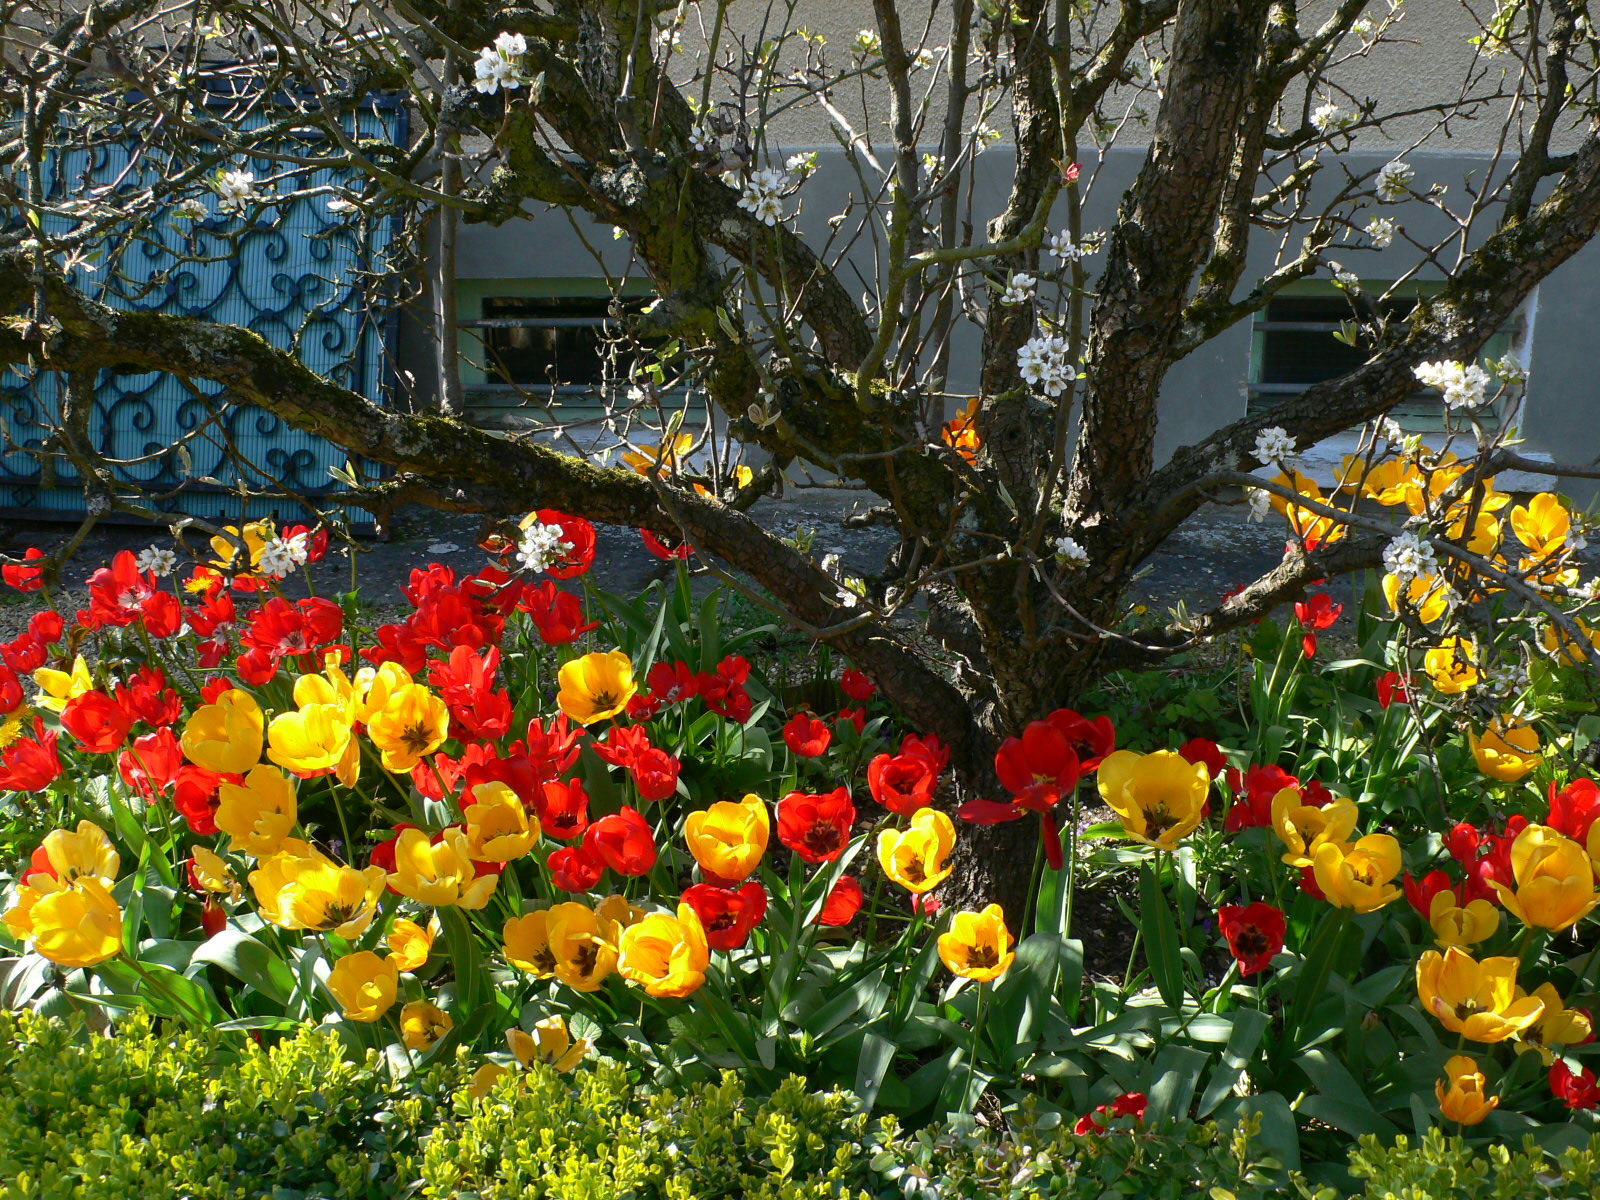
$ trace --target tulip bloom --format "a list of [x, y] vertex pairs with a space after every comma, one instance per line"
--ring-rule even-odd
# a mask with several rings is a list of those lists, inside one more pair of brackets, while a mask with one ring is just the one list
[[340, 765], [351, 743], [352, 729], [349, 707], [341, 703], [309, 703], [298, 709], [282, 713], [273, 718], [267, 729], [268, 757], [273, 763], [303, 777], [328, 773]]
[[389, 886], [402, 895], [436, 907], [456, 905], [465, 909], [481, 909], [487, 905], [498, 884], [499, 874], [479, 872], [472, 858], [466, 833], [458, 828], [446, 833], [438, 843], [432, 843], [424, 830], [408, 829], [400, 834], [395, 845], [395, 871], [388, 876]]
[[593, 855], [581, 845], [560, 848], [549, 855], [547, 865], [552, 875], [552, 881], [558, 889], [575, 893], [583, 893], [593, 890], [602, 877], [606, 868], [605, 863]]
[[1536, 1051], [1548, 1067], [1555, 1059], [1551, 1046], [1573, 1046], [1587, 1044], [1594, 1038], [1592, 1017], [1587, 1010], [1580, 1008], [1567, 1008], [1560, 994], [1552, 984], [1544, 983], [1531, 994], [1544, 1003], [1544, 1013], [1536, 1024], [1522, 1033], [1517, 1046], [1518, 1051]]
[[450, 722], [448, 707], [442, 699], [425, 687], [413, 684], [399, 689], [389, 697], [382, 710], [372, 715], [367, 724], [368, 736], [381, 753], [384, 769], [400, 774], [408, 773], [427, 756], [435, 752], [448, 737]]
[[618, 939], [621, 929], [615, 922], [603, 919], [585, 905], [576, 901], [553, 905], [547, 912], [547, 937], [555, 978], [580, 992], [595, 992], [616, 968], [618, 959]]
[[136, 738], [129, 749], [123, 751], [118, 760], [118, 771], [121, 779], [148, 801], [164, 792], [174, 784], [183, 765], [181, 747], [170, 729], [163, 728]]
[[397, 919], [391, 927], [386, 939], [391, 959], [401, 971], [416, 971], [427, 962], [437, 931], [437, 917], [426, 927], [407, 919]]
[[1112, 753], [1100, 765], [1096, 782], [1102, 798], [1120, 817], [1127, 837], [1159, 849], [1171, 849], [1200, 823], [1210, 788], [1210, 774], [1203, 764], [1190, 763], [1174, 751], [1157, 751], [1144, 755], [1124, 750]]
[[549, 910], [539, 910], [509, 919], [503, 927], [503, 951], [508, 962], [514, 967], [542, 979], [555, 978], [556, 960], [551, 947], [549, 935]]
[[603, 653], [592, 653], [570, 661], [560, 668], [557, 702], [563, 713], [572, 720], [586, 726], [595, 722], [614, 717], [623, 711], [637, 690], [632, 663], [627, 653], [619, 649]]
[[1424, 653], [1424, 670], [1437, 691], [1446, 695], [1460, 695], [1476, 685], [1479, 679], [1478, 652], [1475, 640], [1452, 635], [1443, 639], [1438, 646]]
[[1073, 1129], [1078, 1136], [1087, 1136], [1105, 1133], [1109, 1128], [1109, 1120], [1117, 1118], [1131, 1118], [1136, 1121], [1142, 1121], [1148, 1105], [1146, 1094], [1141, 1092], [1120, 1094], [1110, 1105], [1099, 1105], [1079, 1119]]
[[401, 1009], [400, 1019], [403, 1042], [408, 1048], [416, 1052], [424, 1052], [430, 1049], [453, 1029], [454, 1023], [449, 1014], [433, 1003], [425, 1000], [408, 1002]]
[[886, 877], [916, 895], [928, 892], [949, 877], [954, 867], [948, 861], [956, 840], [954, 824], [946, 814], [931, 808], [924, 808], [913, 816], [906, 831], [886, 830], [880, 833], [878, 841], [878, 859]]
[[1550, 1068], [1549, 1079], [1552, 1094], [1559, 1099], [1572, 1111], [1600, 1108], [1600, 1084], [1593, 1069], [1584, 1066], [1578, 1075], [1571, 1071], [1564, 1060], [1556, 1059]]
[[327, 981], [327, 987], [338, 1003], [347, 1019], [368, 1023], [378, 1021], [395, 1003], [398, 991], [399, 971], [395, 963], [368, 950], [345, 955], [334, 964]]
[[1596, 892], [1593, 868], [1585, 848], [1545, 825], [1530, 825], [1519, 834], [1511, 846], [1511, 866], [1515, 888], [1496, 882], [1495, 887], [1504, 906], [1527, 925], [1554, 931], [1567, 928], [1600, 904], [1600, 896]]
[[995, 980], [1005, 973], [1015, 958], [1012, 936], [1006, 926], [1002, 908], [997, 904], [992, 904], [980, 912], [963, 911], [955, 914], [949, 931], [939, 936], [937, 946], [940, 957], [948, 969], [958, 976], [982, 982]]
[[1553, 781], [1549, 786], [1549, 814], [1546, 824], [1575, 841], [1585, 843], [1600, 814], [1600, 786], [1590, 779], [1581, 778], [1572, 781], [1559, 790]]
[[765, 803], [754, 793], [745, 795], [742, 801], [721, 801], [714, 803], [706, 810], [690, 813], [685, 821], [684, 834], [688, 847], [705, 874], [727, 882], [740, 882], [747, 878], [759, 865], [768, 847], [771, 830], [770, 818]]
[[1286, 864], [1298, 868], [1311, 867], [1316, 852], [1323, 844], [1338, 844], [1348, 841], [1359, 819], [1359, 811], [1354, 801], [1341, 797], [1321, 807], [1306, 804], [1298, 791], [1286, 788], [1275, 795], [1271, 803], [1272, 827], [1286, 848], [1280, 859]]
[[829, 793], [817, 795], [795, 792], [786, 795], [777, 805], [778, 835], [781, 842], [808, 862], [815, 864], [833, 861], [841, 855], [849, 843], [851, 827], [857, 814], [847, 787], [841, 787]]
[[272, 855], [248, 876], [263, 917], [284, 928], [334, 934], [347, 939], [358, 939], [373, 920], [387, 880], [381, 868], [369, 866], [365, 871], [339, 864], [314, 848], [303, 854], [287, 852]]
[[94, 690], [94, 683], [86, 661], [81, 655], [76, 655], [70, 673], [41, 666], [33, 672], [33, 680], [42, 690], [33, 702], [35, 707], [60, 712], [66, 703], [75, 698]]
[[536, 1022], [531, 1034], [519, 1028], [508, 1029], [506, 1036], [508, 1048], [525, 1070], [537, 1062], [551, 1067], [559, 1073], [568, 1073], [582, 1061], [594, 1048], [591, 1039], [572, 1040], [565, 1018], [558, 1014]]
[[625, 805], [620, 812], [603, 817], [591, 824], [584, 834], [583, 850], [623, 876], [641, 876], [649, 873], [657, 861], [658, 853], [651, 826], [637, 810]]
[[1326, 842], [1318, 846], [1312, 858], [1312, 867], [1316, 882], [1328, 902], [1338, 907], [1352, 909], [1359, 913], [1374, 912], [1400, 897], [1402, 890], [1391, 883], [1401, 870], [1402, 858], [1398, 841], [1388, 834], [1372, 834], [1360, 838], [1353, 846], [1342, 843]]
[[1396, 701], [1406, 705], [1410, 700], [1410, 678], [1390, 670], [1378, 679], [1376, 685], [1376, 693], [1380, 708], [1387, 710]]
[[1480, 770], [1487, 776], [1503, 782], [1514, 783], [1526, 776], [1543, 761], [1538, 733], [1531, 725], [1511, 723], [1507, 717], [1498, 717], [1490, 723], [1481, 737], [1469, 729], [1468, 734], [1469, 745]]
[[1454, 946], [1443, 953], [1426, 951], [1416, 967], [1418, 994], [1423, 1007], [1452, 1032], [1477, 1042], [1496, 1043], [1521, 1034], [1538, 1022], [1544, 1012], [1544, 1002], [1536, 997], [1519, 996], [1516, 981], [1519, 962], [1515, 957], [1492, 957], [1479, 961]]
[[538, 820], [530, 817], [524, 805], [514, 791], [503, 782], [491, 781], [471, 788], [471, 800], [463, 809], [470, 858], [477, 862], [505, 863], [520, 858], [537, 844], [541, 832]]
[[65, 967], [89, 967], [113, 957], [122, 951], [122, 910], [99, 877], [84, 874], [70, 885], [50, 876], [35, 876], [32, 882], [19, 888], [17, 904], [4, 915], [5, 924], [16, 938], [33, 941], [35, 951], [50, 961]]
[[581, 836], [589, 826], [587, 811], [588, 797], [582, 780], [576, 778], [568, 782], [548, 781], [541, 784], [538, 790], [539, 801], [537, 805], [543, 833], [561, 840], [571, 840]]
[[60, 717], [62, 727], [74, 737], [83, 749], [91, 753], [113, 753], [122, 747], [132, 726], [132, 718], [110, 695], [93, 689], [71, 699], [61, 708]]
[[260, 761], [264, 743], [265, 717], [255, 699], [242, 689], [230, 688], [216, 697], [215, 701], [196, 709], [187, 723], [181, 738], [182, 749], [190, 761], [204, 768], [223, 774], [245, 774]]
[[86, 877], [98, 878], [108, 888], [114, 883], [120, 866], [120, 856], [104, 830], [90, 820], [80, 820], [75, 830], [56, 829], [47, 834], [34, 854], [34, 870], [42, 870], [69, 886]]
[[1464, 1055], [1454, 1055], [1445, 1063], [1445, 1075], [1450, 1085], [1447, 1090], [1444, 1080], [1436, 1083], [1436, 1091], [1442, 1116], [1463, 1125], [1475, 1125], [1483, 1121], [1498, 1104], [1499, 1098], [1486, 1095], [1486, 1078], [1472, 1057]]
[[1480, 898], [1471, 900], [1464, 905], [1458, 904], [1456, 894], [1453, 890], [1437, 892], [1431, 900], [1427, 918], [1435, 936], [1436, 943], [1442, 950], [1452, 946], [1467, 947], [1488, 940], [1499, 929], [1500, 919], [1497, 909], [1487, 900]]
[[828, 725], [805, 711], [795, 714], [783, 728], [783, 738], [790, 750], [799, 757], [814, 758], [825, 753], [832, 739], [832, 731]]
[[932, 804], [940, 774], [949, 761], [949, 751], [943, 747], [936, 736], [930, 735], [925, 739], [909, 734], [897, 755], [879, 754], [869, 762], [867, 774], [869, 788], [875, 801], [897, 815], [908, 816]]
[[1247, 977], [1267, 968], [1272, 958], [1283, 949], [1286, 926], [1286, 916], [1280, 909], [1258, 900], [1247, 906], [1223, 905], [1218, 909], [1219, 925], [1232, 953], [1239, 962], [1241, 976]]
[[709, 947], [704, 928], [693, 906], [687, 903], [679, 903], [676, 917], [661, 913], [652, 914], [621, 932], [619, 970], [625, 978], [643, 985], [651, 996], [681, 998], [693, 994], [705, 981], [705, 973], [709, 963]]
[[764, 916], [768, 901], [767, 893], [760, 883], [750, 882], [737, 890], [709, 884], [696, 884], [685, 890], [682, 899], [694, 908], [702, 923], [710, 950], [732, 951], [744, 946], [751, 932]]
[[853, 876], [845, 875], [840, 877], [831, 890], [823, 906], [815, 920], [816, 924], [832, 927], [848, 925], [857, 915], [865, 900], [864, 892], [859, 882]]
[[294, 783], [276, 767], [261, 763], [250, 770], [243, 783], [223, 782], [218, 789], [219, 802], [214, 818], [219, 830], [231, 836], [235, 846], [247, 853], [260, 857], [273, 853], [288, 838], [298, 819]]

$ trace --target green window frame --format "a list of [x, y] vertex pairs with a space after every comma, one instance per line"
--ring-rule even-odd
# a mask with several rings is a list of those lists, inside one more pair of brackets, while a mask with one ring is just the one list
[[[1340, 375], [1364, 362], [1367, 352], [1346, 346], [1334, 337], [1342, 322], [1351, 319], [1350, 304], [1343, 291], [1327, 280], [1303, 280], [1286, 286], [1254, 317], [1246, 413], [1256, 415], [1300, 394], [1317, 382]], [[1443, 429], [1444, 409], [1439, 393], [1420, 387], [1389, 414], [1406, 432], [1433, 433]], [[1401, 319], [1419, 299], [1438, 294], [1442, 287], [1438, 282], [1412, 281], [1384, 301], [1384, 310]], [[1512, 328], [1499, 330], [1482, 349], [1480, 358], [1498, 358], [1511, 351], [1514, 340]], [[1362, 292], [1374, 298], [1385, 294], [1390, 285], [1381, 281], [1361, 281]], [[1498, 405], [1485, 413], [1488, 420], [1499, 419]]]

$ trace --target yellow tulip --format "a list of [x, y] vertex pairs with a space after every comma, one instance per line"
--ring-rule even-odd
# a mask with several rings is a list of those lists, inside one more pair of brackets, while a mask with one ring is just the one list
[[537, 818], [530, 816], [521, 800], [509, 786], [498, 780], [477, 785], [471, 789], [472, 800], [463, 809], [470, 857], [479, 862], [508, 862], [526, 855], [539, 840], [541, 832]]
[[1553, 829], [1542, 825], [1530, 825], [1519, 834], [1511, 847], [1511, 865], [1516, 888], [1494, 884], [1504, 906], [1527, 925], [1554, 931], [1569, 927], [1600, 904], [1600, 896], [1596, 892], [1593, 868], [1585, 848]]
[[878, 858], [885, 875], [894, 882], [914, 894], [926, 893], [950, 876], [954, 867], [948, 861], [957, 839], [954, 825], [948, 815], [933, 808], [922, 808], [912, 816], [909, 828], [903, 832], [890, 829], [879, 834]]
[[1460, 948], [1452, 947], [1444, 952], [1426, 951], [1416, 967], [1419, 998], [1424, 1009], [1436, 1017], [1446, 1029], [1474, 1041], [1493, 1044], [1521, 1034], [1541, 1019], [1545, 1006], [1541, 999], [1518, 994], [1517, 981], [1518, 959], [1506, 956], [1476, 960]]
[[623, 452], [620, 456], [625, 463], [640, 475], [647, 475], [657, 470], [660, 459], [660, 470], [668, 475], [676, 472], [680, 466], [680, 458], [690, 450], [694, 443], [693, 434], [681, 433], [672, 438], [671, 446], [648, 444]]
[[1398, 615], [1404, 606], [1415, 613], [1424, 624], [1433, 624], [1449, 612], [1450, 589], [1440, 575], [1418, 576], [1411, 578], [1402, 594], [1402, 582], [1399, 577], [1387, 572], [1382, 579], [1382, 590], [1392, 611]]
[[473, 1100], [481, 1100], [488, 1096], [499, 1081], [509, 1074], [509, 1068], [501, 1064], [493, 1062], [485, 1062], [477, 1068], [469, 1080], [468, 1093]]
[[390, 695], [382, 710], [372, 715], [367, 724], [368, 736], [381, 753], [381, 760], [385, 769], [398, 774], [408, 773], [427, 756], [435, 752], [447, 740], [449, 729], [449, 710], [444, 701], [424, 686], [413, 684], [400, 688]]
[[706, 810], [690, 813], [685, 821], [684, 834], [688, 847], [704, 872], [731, 883], [743, 881], [757, 868], [768, 847], [771, 829], [769, 813], [763, 800], [755, 794], [747, 794], [742, 801], [721, 801], [714, 803]]
[[1282, 862], [1297, 868], [1311, 867], [1315, 851], [1323, 844], [1348, 842], [1360, 816], [1355, 802], [1346, 797], [1337, 797], [1321, 808], [1304, 803], [1300, 792], [1291, 788], [1284, 788], [1274, 796], [1271, 806], [1273, 829], [1286, 848], [1281, 857]]
[[1436, 943], [1441, 948], [1471, 946], [1487, 940], [1498, 930], [1500, 923], [1499, 911], [1488, 900], [1480, 898], [1470, 901], [1463, 907], [1457, 905], [1454, 891], [1446, 890], [1436, 894], [1430, 904], [1429, 923], [1435, 935]]
[[620, 938], [618, 968], [625, 978], [643, 985], [651, 996], [681, 998], [691, 994], [703, 984], [710, 959], [704, 928], [694, 909], [688, 903], [679, 903], [676, 917], [661, 913], [651, 914], [638, 923], [622, 931]]
[[585, 905], [574, 901], [553, 905], [547, 912], [547, 929], [549, 949], [554, 961], [554, 972], [557, 979], [578, 991], [591, 992], [598, 990], [617, 966], [620, 925], [602, 919]]
[[1424, 669], [1437, 691], [1447, 695], [1458, 695], [1475, 686], [1479, 679], [1477, 643], [1472, 639], [1452, 635], [1443, 639], [1437, 647], [1428, 650], [1424, 655]]
[[381, 958], [371, 951], [361, 951], [341, 957], [330, 971], [327, 987], [341, 1007], [345, 1018], [360, 1022], [378, 1021], [396, 1002], [400, 973], [392, 960]]
[[623, 711], [637, 690], [631, 658], [621, 649], [603, 653], [591, 653], [569, 661], [559, 669], [560, 688], [557, 697], [558, 706], [571, 719], [585, 725], [612, 717]]
[[267, 730], [268, 744], [267, 756], [273, 763], [302, 776], [321, 774], [337, 768], [347, 753], [353, 735], [348, 710], [343, 704], [313, 703], [280, 714], [273, 718]]
[[355, 721], [365, 724], [385, 708], [392, 696], [406, 688], [414, 686], [413, 678], [404, 666], [396, 662], [386, 662], [376, 667], [366, 667], [358, 670], [351, 685]]
[[[225, 533], [235, 535], [231, 538], [220, 535], [210, 538], [210, 546], [217, 557], [211, 562], [214, 567], [234, 570], [243, 577], [250, 578], [249, 572], [258, 565], [265, 546], [276, 536], [272, 521], [264, 519], [240, 527], [226, 526]], [[242, 540], [244, 545], [242, 554], [239, 544]]]
[[1587, 662], [1591, 653], [1596, 649], [1600, 649], [1600, 630], [1581, 618], [1574, 617], [1573, 622], [1586, 640], [1581, 640], [1552, 624], [1545, 624], [1540, 631], [1540, 642], [1545, 650], [1565, 665], [1579, 665]]
[[400, 834], [395, 847], [395, 871], [389, 875], [389, 885], [399, 894], [436, 907], [454, 906], [474, 910], [486, 907], [500, 880], [497, 874], [480, 874], [475, 867], [465, 833], [459, 829], [452, 829], [435, 845], [421, 829], [406, 829]]
[[1399, 897], [1402, 891], [1391, 883], [1402, 867], [1401, 851], [1397, 839], [1385, 834], [1371, 834], [1361, 838], [1352, 845], [1325, 842], [1318, 847], [1312, 857], [1312, 867], [1316, 881], [1330, 904], [1362, 913], [1374, 912]]
[[265, 717], [259, 705], [250, 694], [238, 688], [232, 688], [220, 694], [214, 703], [198, 707], [188, 720], [180, 740], [183, 752], [190, 761], [206, 769], [223, 773], [244, 774], [260, 762], [264, 741]]
[[372, 866], [362, 870], [340, 864], [313, 848], [307, 853], [278, 853], [267, 858], [248, 878], [264, 918], [286, 929], [335, 934], [346, 939], [357, 939], [372, 923], [387, 880], [381, 867]]
[[220, 895], [226, 895], [236, 902], [241, 896], [242, 888], [227, 862], [205, 846], [195, 844], [191, 850], [194, 877], [205, 891]]
[[423, 1052], [430, 1049], [453, 1029], [454, 1022], [448, 1013], [433, 1003], [425, 1000], [409, 1002], [402, 1007], [400, 1018], [403, 1042], [412, 1051]]
[[[1544, 1012], [1539, 1021], [1523, 1032], [1516, 1047], [1519, 1052], [1536, 1051], [1547, 1068], [1555, 1060], [1551, 1046], [1574, 1046], [1589, 1042], [1593, 1032], [1591, 1018], [1585, 1010], [1566, 1007], [1559, 993], [1551, 983], [1544, 983], [1531, 994], [1544, 1004]], [[1524, 994], [1519, 990], [1519, 998]]]
[[647, 915], [646, 910], [632, 904], [625, 896], [614, 894], [603, 899], [594, 906], [595, 915], [603, 921], [610, 921], [623, 928], [636, 924]]
[[59, 712], [68, 701], [94, 689], [94, 683], [85, 659], [80, 655], [75, 657], [70, 673], [46, 667], [37, 668], [33, 674], [34, 681], [42, 690], [33, 702], [37, 707]]
[[517, 1027], [506, 1031], [509, 1050], [525, 1069], [539, 1062], [551, 1067], [560, 1073], [568, 1073], [592, 1051], [593, 1043], [588, 1039], [573, 1040], [563, 1016], [555, 1015], [536, 1022], [532, 1034]]
[[1486, 1078], [1472, 1057], [1464, 1055], [1451, 1056], [1445, 1065], [1445, 1073], [1450, 1085], [1447, 1091], [1444, 1081], [1436, 1082], [1436, 1089], [1441, 1113], [1445, 1118], [1463, 1125], [1475, 1125], [1483, 1121], [1498, 1104], [1499, 1098], [1486, 1096]]
[[224, 782], [218, 790], [218, 806], [214, 819], [219, 829], [232, 837], [235, 847], [258, 857], [264, 857], [280, 849], [298, 820], [294, 782], [276, 767], [260, 764], [249, 770], [243, 785]]
[[41, 844], [49, 863], [64, 884], [70, 884], [83, 877], [99, 878], [108, 888], [114, 883], [120, 866], [120, 857], [107, 835], [99, 826], [88, 820], [80, 820], [75, 831], [56, 829], [46, 835]]
[[1210, 774], [1204, 763], [1190, 763], [1174, 751], [1159, 750], [1146, 755], [1122, 749], [1104, 758], [1096, 775], [1099, 791], [1106, 804], [1118, 815], [1128, 838], [1162, 849], [1171, 849], [1200, 823], [1210, 788]]
[[31, 882], [18, 888], [17, 904], [4, 915], [5, 924], [18, 939], [32, 940], [37, 954], [65, 967], [88, 967], [113, 957], [122, 951], [122, 911], [103, 881], [94, 875], [83, 875], [70, 885], [52, 877], [35, 875]]
[[1468, 738], [1473, 755], [1480, 769], [1485, 775], [1503, 782], [1514, 783], [1533, 771], [1542, 761], [1538, 732], [1529, 724], [1513, 724], [1510, 718], [1502, 716], [1491, 721], [1481, 738], [1469, 729]]
[[514, 967], [543, 979], [555, 978], [556, 960], [550, 943], [548, 910], [540, 910], [509, 919], [503, 929], [503, 947], [507, 961]]
[[1571, 529], [1571, 515], [1556, 495], [1547, 492], [1534, 495], [1527, 505], [1516, 506], [1511, 512], [1511, 528], [1518, 539], [1526, 547], [1534, 560], [1557, 557], [1564, 551]]
[[937, 947], [941, 960], [953, 974], [977, 981], [992, 981], [1004, 974], [1015, 959], [1013, 939], [1005, 923], [1002, 907], [992, 904], [980, 912], [963, 911], [955, 913], [949, 930], [938, 938]]
[[436, 914], [427, 927], [408, 919], [398, 919], [392, 925], [385, 942], [391, 953], [390, 957], [400, 971], [415, 972], [427, 962], [434, 941], [438, 935], [438, 920]]

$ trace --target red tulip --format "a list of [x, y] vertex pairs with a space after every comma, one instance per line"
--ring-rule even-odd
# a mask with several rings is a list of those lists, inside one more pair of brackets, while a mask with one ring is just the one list
[[630, 768], [630, 773], [642, 800], [650, 802], [662, 801], [676, 793], [682, 764], [678, 758], [666, 751], [658, 748], [646, 748], [636, 757]]
[[845, 695], [858, 704], [865, 704], [876, 691], [876, 684], [863, 672], [854, 668], [847, 668], [840, 677], [839, 684]]
[[1591, 827], [1600, 816], [1600, 788], [1591, 779], [1581, 778], [1569, 782], [1565, 787], [1558, 791], [1554, 782], [1549, 785], [1549, 814], [1546, 824], [1581, 844], [1586, 844]]
[[123, 781], [148, 800], [172, 786], [183, 763], [182, 749], [170, 729], [163, 728], [136, 738], [129, 749], [123, 751], [118, 760], [119, 773]]
[[541, 784], [537, 809], [543, 832], [559, 840], [569, 841], [583, 835], [589, 824], [587, 813], [588, 798], [582, 779], [574, 779], [566, 782], [548, 781]]
[[844, 875], [836, 882], [816, 920], [817, 924], [828, 926], [841, 926], [849, 924], [855, 917], [864, 903], [864, 893], [858, 881], [850, 875]]
[[[224, 775], [193, 764], [183, 764], [175, 774], [174, 807], [184, 818], [193, 832], [202, 836], [212, 836], [219, 832], [215, 820], [220, 784], [225, 781], [241, 782], [239, 777]], [[392, 849], [388, 869], [393, 870]]]
[[1085, 774], [1094, 772], [1103, 760], [1116, 749], [1115, 726], [1108, 716], [1103, 715], [1090, 719], [1070, 709], [1058, 709], [1045, 719], [1065, 735], [1078, 758], [1080, 771]]
[[1228, 767], [1228, 760], [1216, 742], [1203, 738], [1193, 738], [1182, 745], [1178, 751], [1179, 755], [1190, 763], [1205, 765], [1212, 779], [1216, 780], [1222, 777]]
[[736, 890], [703, 883], [691, 886], [683, 894], [683, 898], [697, 913], [705, 929], [708, 945], [715, 950], [731, 951], [744, 946], [750, 933], [765, 915], [768, 899], [765, 890], [760, 883], [751, 881]]
[[688, 542], [676, 542], [669, 545], [672, 539], [659, 537], [648, 530], [640, 530], [645, 547], [652, 555], [662, 560], [687, 559], [693, 552], [693, 548]]
[[825, 753], [832, 739], [832, 731], [825, 723], [806, 712], [798, 712], [783, 726], [783, 738], [790, 750], [798, 756], [808, 758], [817, 757]]
[[1405, 704], [1410, 702], [1410, 678], [1393, 671], [1389, 671], [1379, 678], [1376, 685], [1377, 697], [1381, 708], [1386, 709], [1394, 702]]
[[36, 547], [31, 547], [26, 550], [23, 563], [7, 563], [0, 567], [0, 575], [8, 586], [22, 592], [33, 592], [41, 589], [43, 585], [43, 567], [26, 565], [45, 558], [44, 552]]
[[581, 845], [559, 848], [549, 856], [548, 864], [555, 886], [565, 891], [579, 893], [591, 891], [598, 883], [605, 869], [605, 864], [592, 856]]
[[1594, 1071], [1587, 1067], [1581, 1067], [1581, 1074], [1574, 1074], [1564, 1060], [1558, 1058], [1552, 1064], [1549, 1074], [1549, 1081], [1552, 1093], [1571, 1110], [1593, 1109], [1600, 1105], [1600, 1084]]
[[83, 748], [92, 753], [110, 753], [120, 748], [125, 742], [132, 725], [132, 719], [112, 697], [101, 691], [96, 690], [83, 693], [66, 702], [60, 714], [61, 726], [72, 734]]
[[930, 735], [925, 739], [910, 734], [904, 741], [899, 755], [879, 754], [870, 761], [867, 774], [869, 787], [874, 800], [897, 815], [907, 816], [932, 804], [941, 772], [949, 759], [949, 753], [936, 736]]
[[1286, 929], [1285, 913], [1274, 906], [1258, 901], [1246, 906], [1222, 905], [1218, 911], [1220, 928], [1240, 966], [1240, 975], [1246, 977], [1265, 969], [1276, 954], [1282, 951]]
[[601, 817], [588, 826], [584, 834], [582, 845], [584, 852], [624, 876], [641, 876], [647, 874], [656, 864], [658, 852], [651, 826], [636, 809], [625, 806], [617, 813]]
[[42, 791], [61, 775], [63, 767], [58, 750], [59, 735], [52, 731], [46, 732], [41, 718], [34, 717], [34, 738], [19, 740], [6, 749], [0, 764], [0, 789], [27, 792]]
[[857, 814], [848, 789], [842, 786], [829, 793], [816, 795], [792, 791], [777, 804], [778, 834], [781, 842], [808, 862], [821, 863], [836, 860], [849, 843], [851, 827]]

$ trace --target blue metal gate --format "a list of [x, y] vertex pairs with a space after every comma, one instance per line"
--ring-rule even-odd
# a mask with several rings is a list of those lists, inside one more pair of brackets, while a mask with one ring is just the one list
[[[189, 219], [169, 210], [140, 232], [141, 242], [123, 248], [117, 270], [74, 269], [74, 284], [112, 307], [168, 312], [248, 327], [279, 348], [290, 348], [315, 371], [378, 402], [386, 401], [392, 368], [394, 315], [374, 302], [392, 236], [392, 218], [331, 211], [326, 194], [250, 207], [248, 221], [208, 197], [203, 219]], [[217, 386], [158, 373], [102, 373], [95, 390], [89, 437], [100, 454], [124, 462], [114, 472], [165, 509], [232, 521], [269, 515], [300, 517], [302, 507], [292, 500], [243, 499], [240, 487], [315, 497], [338, 488], [328, 471], [347, 462], [349, 452], [296, 429], [258, 407], [223, 403], [216, 419], [205, 398], [219, 395]], [[0, 512], [81, 515], [87, 502], [71, 464], [47, 451], [59, 403], [59, 379], [52, 373], [17, 369], [0, 372], [0, 407], [14, 448], [0, 455]], [[52, 191], [76, 195], [140, 172], [133, 143], [58, 156]], [[349, 116], [346, 127], [357, 136], [393, 136], [403, 112], [372, 106]], [[333, 171], [308, 169], [276, 184], [282, 193], [341, 183]], [[284, 169], [280, 162], [247, 160], [231, 164], [263, 179]]]

